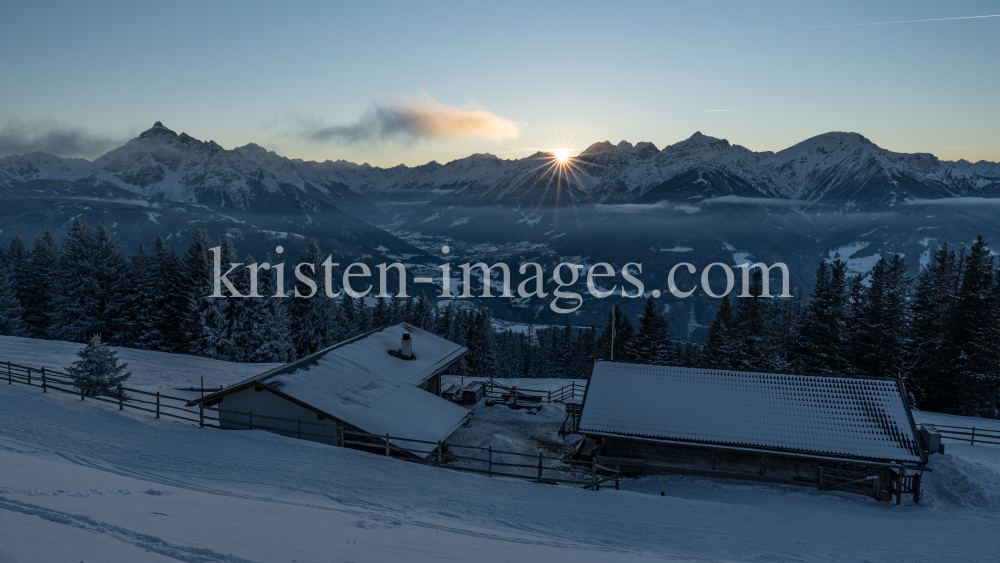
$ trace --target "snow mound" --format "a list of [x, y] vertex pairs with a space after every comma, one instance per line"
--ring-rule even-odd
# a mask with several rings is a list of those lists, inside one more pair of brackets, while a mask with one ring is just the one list
[[[932, 473], [925, 474], [925, 480], [934, 497], [957, 507], [970, 507], [993, 510], [1000, 509], [1000, 469], [995, 460], [979, 459], [975, 457], [950, 455], [939, 456], [935, 455], [931, 460]], [[959, 448], [949, 442], [948, 447]], [[964, 451], [973, 447], [962, 447]]]

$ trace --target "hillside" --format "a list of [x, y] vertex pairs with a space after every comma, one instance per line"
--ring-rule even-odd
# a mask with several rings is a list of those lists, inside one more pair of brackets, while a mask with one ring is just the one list
[[[0, 560], [12, 561], [44, 555], [47, 560], [236, 562], [313, 561], [467, 561], [471, 553], [478, 561], [630, 561], [663, 558], [680, 561], [788, 560], [987, 561], [994, 559], [993, 531], [1000, 521], [1000, 448], [948, 444], [948, 456], [933, 456], [924, 481], [924, 500], [918, 505], [893, 506], [855, 495], [778, 485], [668, 476], [623, 481], [622, 490], [594, 491], [454, 472], [254, 431], [219, 431], [163, 420], [62, 394], [42, 394], [39, 388], [2, 384], [0, 394]], [[156, 371], [173, 359], [186, 366], [189, 358], [150, 353], [130, 357], [137, 373]], [[44, 357], [51, 343], [36, 342], [33, 354]], [[536, 419], [520, 411], [523, 422], [510, 426], [510, 432]]]

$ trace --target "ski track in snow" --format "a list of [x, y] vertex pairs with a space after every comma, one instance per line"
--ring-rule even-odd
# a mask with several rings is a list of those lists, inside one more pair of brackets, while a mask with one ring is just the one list
[[141, 548], [189, 563], [254, 563], [253, 561], [239, 557], [218, 553], [208, 549], [174, 545], [154, 536], [137, 532], [88, 517], [45, 508], [0, 496], [0, 509], [38, 517], [56, 523], [100, 534], [105, 534], [119, 541], [129, 543]]

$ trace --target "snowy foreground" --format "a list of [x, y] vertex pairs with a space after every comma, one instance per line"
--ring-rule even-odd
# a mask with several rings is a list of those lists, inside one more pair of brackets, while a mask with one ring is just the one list
[[[947, 443], [949, 455], [933, 457], [922, 504], [898, 507], [857, 496], [795, 487], [687, 477], [656, 477], [622, 481], [622, 490], [591, 491], [455, 472], [287, 438], [260, 431], [219, 431], [163, 420], [58, 393], [0, 382], [0, 562], [149, 562], [590, 561], [670, 560], [675, 561], [996, 561], [995, 532], [1000, 521], [1000, 448]], [[206, 384], [219, 385], [260, 371], [261, 366], [243, 366], [157, 353], [123, 351], [141, 385], [174, 386], [169, 374], [183, 374], [182, 387], [202, 369], [217, 369], [222, 373], [206, 373]], [[552, 425], [557, 417], [544, 411], [536, 416], [513, 411], [477, 414], [487, 430], [464, 429], [468, 438], [494, 437], [511, 421], [511, 440], [533, 421]], [[12, 353], [13, 340], [22, 352], [65, 354], [65, 344], [1, 338], [0, 353]], [[997, 423], [916, 412], [918, 420], [984, 428]], [[27, 357], [10, 360], [43, 366]]]

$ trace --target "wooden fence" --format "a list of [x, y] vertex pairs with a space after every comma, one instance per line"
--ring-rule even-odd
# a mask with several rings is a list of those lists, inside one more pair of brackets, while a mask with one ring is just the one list
[[933, 424], [940, 434], [942, 438], [965, 442], [971, 445], [981, 444], [1000, 445], [1000, 431], [971, 427], [963, 427]]
[[[563, 483], [580, 485], [597, 491], [602, 484], [613, 481], [615, 488], [619, 487], [620, 472], [616, 469], [602, 466], [595, 462], [581, 463], [540, 453], [536, 455], [472, 446], [366, 433], [331, 424], [304, 420], [295, 420], [213, 407], [189, 406], [191, 399], [119, 386], [109, 395], [97, 395], [94, 389], [81, 388], [68, 373], [4, 362], [0, 364], [7, 385], [22, 384], [41, 388], [44, 394], [51, 390], [79, 396], [81, 400], [92, 400], [117, 405], [120, 411], [127, 408], [150, 413], [157, 418], [166, 417], [195, 424], [201, 427], [221, 429], [223, 424], [268, 431], [300, 439], [305, 438], [403, 459], [413, 462], [438, 466], [453, 470], [526, 479], [541, 483]], [[401, 442], [427, 447], [402, 447]], [[283, 422], [288, 427], [280, 428], [274, 422]]]
[[[564, 403], [576, 401], [578, 399], [582, 400], [585, 390], [585, 386], [572, 381], [571, 383], [557, 389], [548, 391], [529, 389], [517, 387], [516, 390], [519, 395], [525, 395], [538, 398], [541, 401], [547, 403], [560, 402]], [[516, 388], [504, 385], [495, 381], [491, 378], [485, 382], [486, 386], [486, 397], [499, 398], [504, 394], [510, 392]]]

